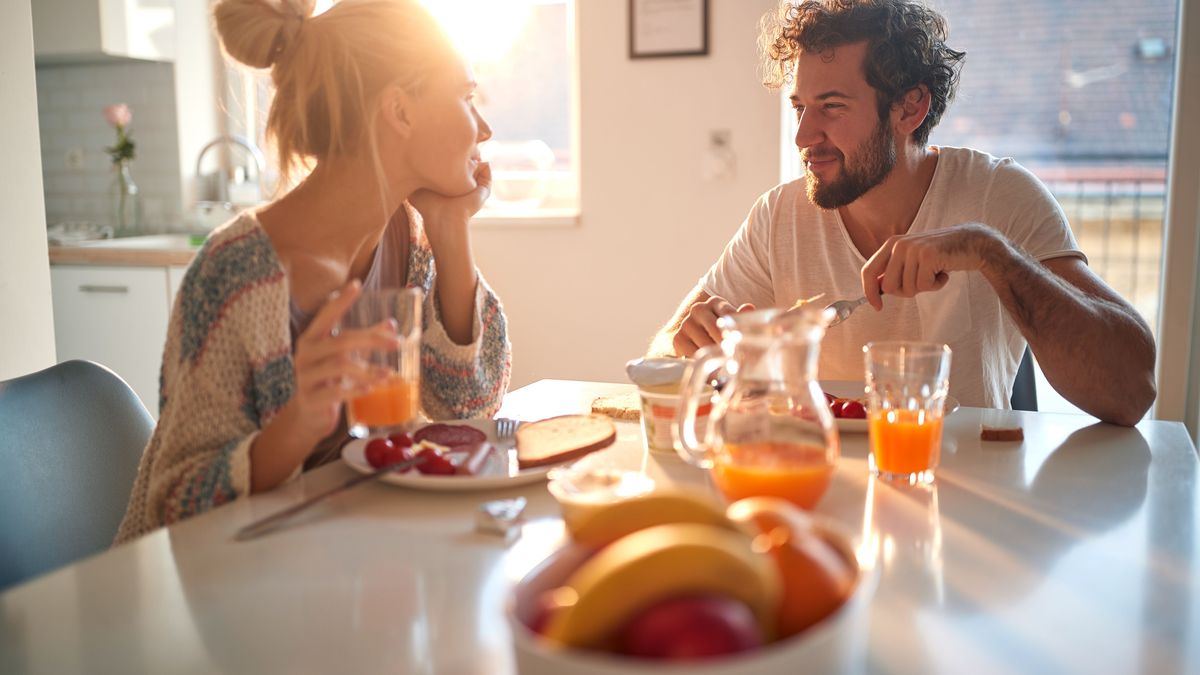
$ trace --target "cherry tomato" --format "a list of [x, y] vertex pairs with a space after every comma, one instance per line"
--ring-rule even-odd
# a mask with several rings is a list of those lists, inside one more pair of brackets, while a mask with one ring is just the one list
[[424, 457], [425, 461], [418, 465], [418, 469], [422, 474], [437, 475], [449, 475], [455, 472], [454, 466], [447, 458], [440, 454], [433, 448], [426, 447], [417, 452], [417, 457]]
[[823, 392], [825, 398], [828, 405], [832, 407], [835, 402], [838, 401], [838, 398], [827, 392]]
[[[403, 447], [397, 446], [393, 443], [393, 448], [387, 452], [386, 459], [386, 463], [391, 464], [412, 459], [414, 455], [410, 447]], [[413, 467], [406, 467], [406, 468], [394, 470], [403, 473], [410, 471]]]
[[392, 441], [386, 438], [377, 438], [370, 441], [367, 445], [365, 451], [365, 456], [368, 463], [374, 468], [379, 468], [391, 462], [389, 458], [392, 452], [396, 449]]
[[849, 419], [865, 419], [867, 415], [864, 405], [859, 400], [847, 400], [842, 404], [841, 411], [841, 417]]
[[842, 411], [847, 399], [841, 398], [835, 398], [830, 407], [834, 417], [839, 418], [843, 417]]
[[414, 442], [413, 438], [408, 433], [400, 432], [390, 435], [388, 438], [394, 445], [400, 448], [409, 448], [413, 446]]

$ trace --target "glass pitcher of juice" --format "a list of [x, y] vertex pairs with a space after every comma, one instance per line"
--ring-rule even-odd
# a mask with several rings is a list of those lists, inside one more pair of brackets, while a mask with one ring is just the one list
[[[680, 410], [673, 428], [676, 451], [688, 462], [710, 470], [714, 483], [730, 502], [749, 496], [779, 496], [807, 509], [813, 508], [828, 488], [840, 453], [836, 425], [816, 377], [819, 348], [830, 314], [818, 308], [802, 307], [786, 311], [771, 308], [720, 317], [721, 342], [698, 351], [683, 381]], [[711, 402], [708, 421], [696, 429], [697, 411]], [[708, 384], [714, 378], [725, 383], [709, 401]]]

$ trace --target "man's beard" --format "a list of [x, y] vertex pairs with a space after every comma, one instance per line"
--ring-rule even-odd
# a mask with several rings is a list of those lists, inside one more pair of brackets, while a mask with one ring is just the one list
[[859, 146], [853, 156], [860, 159], [853, 165], [847, 163], [843, 154], [842, 159], [843, 176], [827, 183], [820, 183], [811, 172], [807, 178], [807, 195], [810, 201], [820, 208], [830, 210], [840, 208], [853, 202], [882, 181], [894, 167], [897, 161], [894, 142], [894, 134], [883, 119], [870, 137]]

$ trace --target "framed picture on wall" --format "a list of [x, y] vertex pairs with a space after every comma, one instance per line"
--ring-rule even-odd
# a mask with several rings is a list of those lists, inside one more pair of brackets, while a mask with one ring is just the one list
[[651, 58], [685, 56], [702, 56], [708, 54], [708, 0], [629, 0], [629, 58]]

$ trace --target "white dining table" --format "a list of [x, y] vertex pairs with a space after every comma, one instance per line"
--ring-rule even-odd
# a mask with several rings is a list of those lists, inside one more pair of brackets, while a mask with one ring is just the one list
[[[816, 510], [846, 526], [878, 574], [867, 613], [848, 629], [865, 638], [864, 669], [884, 673], [1200, 673], [1197, 453], [1181, 423], [1153, 421], [1122, 429], [1082, 415], [994, 411], [963, 407], [946, 418], [942, 464], [933, 487], [896, 487], [868, 476], [866, 435], [843, 432], [837, 474]], [[232, 538], [239, 527], [356, 475], [339, 461], [305, 474], [275, 491], [245, 498], [18, 586], [0, 595], [0, 673], [512, 673], [515, 665], [504, 609], [512, 585], [560, 544], [564, 535], [557, 505], [542, 481], [496, 491], [455, 493], [418, 491], [377, 482], [326, 500], [275, 533], [241, 543]], [[529, 420], [589, 410], [594, 397], [631, 392], [631, 385], [544, 380], [508, 393], [500, 415]], [[639, 424], [618, 421], [618, 442], [584, 460], [602, 466], [641, 468], [659, 484], [708, 484], [706, 475], [672, 455], [644, 452]], [[520, 496], [529, 499], [519, 536], [507, 538], [475, 531], [476, 509], [485, 500]], [[1021, 425], [1024, 442], [988, 443], [979, 441], [980, 422]]]

